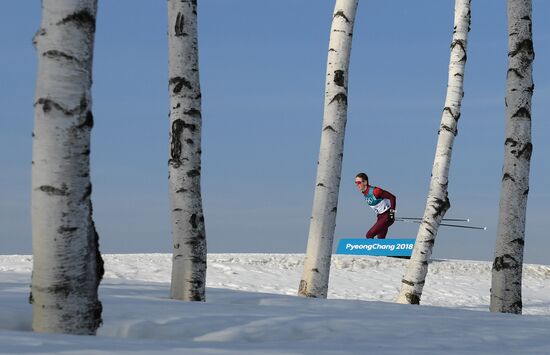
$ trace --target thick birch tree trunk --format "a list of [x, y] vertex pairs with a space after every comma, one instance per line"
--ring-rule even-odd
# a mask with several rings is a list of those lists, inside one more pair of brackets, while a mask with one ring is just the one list
[[327, 293], [338, 200], [347, 114], [347, 95], [348, 73], [352, 40], [353, 28], [358, 0], [336, 0], [330, 36], [327, 65], [324, 117], [323, 122], [315, 190], [304, 269], [300, 283], [298, 294], [303, 296], [326, 298]]
[[451, 160], [453, 143], [458, 131], [458, 121], [460, 117], [461, 102], [463, 97], [463, 84], [467, 47], [467, 38], [470, 27], [470, 0], [456, 0], [455, 7], [454, 27], [449, 68], [447, 93], [438, 134], [438, 139], [432, 171], [431, 181], [424, 214], [418, 231], [414, 248], [401, 284], [401, 289], [397, 299], [397, 303], [419, 304], [428, 269], [428, 262], [431, 256], [438, 229], [442, 219], [450, 206], [448, 195], [448, 176]]
[[205, 301], [206, 266], [207, 254], [200, 181], [201, 175], [201, 95], [199, 79], [197, 25], [197, 0], [168, 0], [168, 13], [170, 116], [171, 127], [170, 140], [169, 179], [172, 215], [173, 256], [172, 265], [171, 298], [189, 301]]
[[94, 334], [101, 323], [102, 306], [98, 298], [97, 290], [103, 274], [103, 263], [98, 247], [98, 237], [92, 217], [90, 170], [90, 137], [93, 121], [91, 106], [92, 63], [97, 5], [97, 0], [42, 0], [42, 26], [34, 38], [38, 56], [38, 73], [35, 103], [35, 116], [33, 136], [32, 191], [32, 224], [33, 268], [30, 300], [33, 312], [32, 329], [37, 332], [83, 334]]
[[492, 279], [490, 311], [521, 314], [522, 310], [522, 271], [527, 201], [529, 189], [529, 181], [530, 161], [533, 147], [531, 141], [531, 103], [534, 87], [532, 77], [532, 63], [534, 59], [534, 52], [532, 38], [532, 0], [508, 0], [508, 60], [506, 110], [507, 119], [503, 174], [501, 188], [500, 206], [495, 254], [492, 270]]

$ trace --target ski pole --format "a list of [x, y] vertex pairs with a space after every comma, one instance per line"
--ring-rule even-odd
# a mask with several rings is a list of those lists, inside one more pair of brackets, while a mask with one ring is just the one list
[[[442, 221], [461, 222], [470, 222], [470, 219], [468, 218], [443, 218]], [[400, 219], [407, 220], [422, 220], [422, 218], [418, 217], [399, 217]]]
[[[488, 229], [484, 226], [483, 227], [473, 226], [468, 226], [451, 224], [441, 223], [440, 226], [444, 226], [460, 228], [473, 229], [480, 230], [484, 230]], [[419, 224], [423, 222], [420, 220], [414, 220], [399, 218], [394, 219], [397, 221], [412, 223], [416, 223]]]

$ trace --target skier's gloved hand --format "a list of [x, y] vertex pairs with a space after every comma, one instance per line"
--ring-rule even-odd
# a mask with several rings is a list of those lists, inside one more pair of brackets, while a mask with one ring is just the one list
[[392, 223], [395, 219], [395, 211], [394, 209], [390, 209], [389, 212], [389, 218], [391, 222], [392, 220]]

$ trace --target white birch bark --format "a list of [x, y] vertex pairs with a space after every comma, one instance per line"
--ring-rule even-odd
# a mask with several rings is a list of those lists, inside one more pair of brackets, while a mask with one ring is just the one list
[[327, 65], [324, 115], [314, 197], [304, 269], [297, 294], [304, 296], [326, 298], [328, 289], [328, 283], [335, 226], [343, 155], [343, 151], [347, 113], [347, 91], [349, 72], [348, 73], [352, 40], [353, 28], [358, 0], [336, 0], [330, 35]]
[[98, 298], [97, 290], [103, 273], [103, 263], [98, 247], [98, 237], [92, 217], [90, 171], [90, 137], [93, 121], [91, 106], [92, 65], [97, 4], [97, 0], [42, 0], [42, 25], [35, 38], [38, 60], [38, 73], [36, 89], [33, 140], [32, 187], [32, 228], [33, 268], [30, 300], [32, 304], [32, 329], [37, 332], [83, 334], [94, 334], [101, 323], [102, 306]]
[[201, 174], [201, 95], [199, 79], [197, 25], [197, 0], [168, 0], [168, 9], [170, 120], [171, 125], [170, 140], [169, 181], [170, 188], [173, 246], [171, 298], [189, 301], [205, 301], [206, 265], [206, 241], [200, 182]]
[[423, 218], [418, 231], [414, 248], [401, 284], [401, 289], [397, 299], [397, 303], [419, 304], [428, 269], [428, 262], [431, 256], [438, 229], [442, 219], [450, 206], [448, 195], [448, 176], [451, 160], [453, 143], [458, 131], [458, 121], [460, 117], [461, 102], [463, 97], [463, 84], [467, 47], [467, 38], [470, 27], [470, 0], [456, 0], [455, 5], [454, 27], [449, 68], [447, 93], [438, 134], [438, 139], [432, 171], [431, 181]]
[[508, 60], [506, 110], [507, 117], [503, 172], [495, 254], [492, 270], [492, 279], [490, 311], [521, 314], [522, 310], [522, 270], [527, 201], [529, 189], [529, 181], [530, 161], [533, 147], [531, 141], [531, 103], [534, 87], [532, 77], [532, 63], [534, 59], [534, 52], [532, 38], [532, 0], [508, 0]]

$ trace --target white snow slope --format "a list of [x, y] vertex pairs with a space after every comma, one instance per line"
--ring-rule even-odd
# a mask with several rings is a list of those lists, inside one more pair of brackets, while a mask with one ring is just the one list
[[491, 265], [487, 262], [436, 260], [431, 262], [421, 306], [394, 304], [407, 260], [381, 257], [334, 256], [331, 272], [329, 299], [309, 299], [296, 296], [303, 265], [303, 254], [212, 254], [208, 255], [207, 302], [182, 302], [169, 299], [170, 255], [165, 254], [104, 255], [106, 273], [100, 288], [104, 323], [95, 337], [31, 333], [31, 309], [28, 299], [32, 260], [30, 256], [0, 256], [0, 353], [5, 354], [160, 354], [443, 354], [550, 354], [550, 266], [525, 264], [523, 283], [523, 316], [488, 312]]

